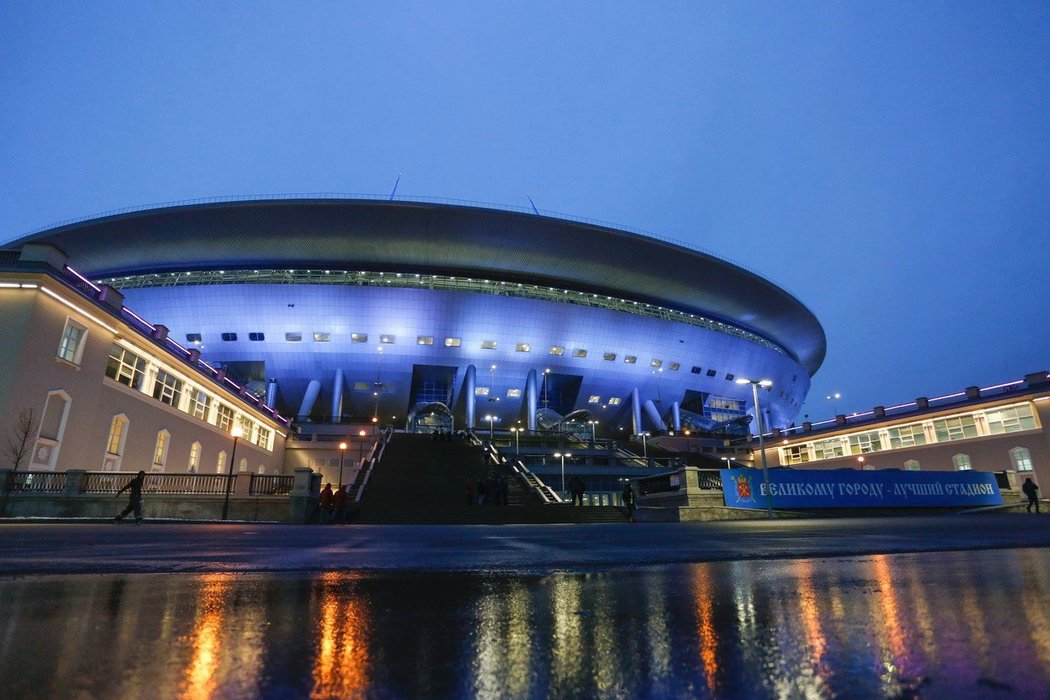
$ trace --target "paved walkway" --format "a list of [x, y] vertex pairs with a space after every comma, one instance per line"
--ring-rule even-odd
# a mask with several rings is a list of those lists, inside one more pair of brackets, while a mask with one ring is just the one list
[[27, 523], [7, 521], [0, 523], [0, 574], [19, 575], [125, 572], [164, 573], [195, 572], [291, 572], [336, 570], [535, 571], [568, 570], [742, 559], [823, 558], [866, 554], [977, 549], [1050, 547], [1050, 517], [1013, 513], [945, 516], [653, 524], [453, 526], [398, 525], [305, 526], [297, 525], [150, 523], [142, 525], [63, 522]]

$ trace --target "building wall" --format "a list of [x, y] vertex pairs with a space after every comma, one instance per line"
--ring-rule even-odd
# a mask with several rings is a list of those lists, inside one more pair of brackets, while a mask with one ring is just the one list
[[[128, 420], [119, 471], [187, 472], [193, 443], [200, 443], [199, 472], [215, 472], [220, 451], [226, 453], [224, 471], [229, 468], [233, 442], [229, 432], [157, 400], [151, 394], [125, 386], [105, 376], [110, 353], [115, 338], [131, 344], [142, 357], [155, 360], [180, 373], [213, 396], [273, 432], [272, 451], [239, 439], [236, 452], [237, 471], [243, 458], [250, 472], [280, 473], [283, 468], [285, 427], [249, 406], [187, 365], [180, 368], [178, 359], [165, 352], [103, 309], [44, 275], [15, 275], [4, 273], [4, 279], [32, 280], [57, 295], [58, 300], [39, 289], [0, 288], [0, 357], [5, 371], [0, 372], [0, 409], [4, 433], [10, 434], [21, 411], [31, 409], [35, 417], [34, 452], [21, 469], [103, 469], [113, 417], [121, 414]], [[66, 324], [71, 320], [86, 329], [79, 360], [73, 363], [57, 357]], [[162, 466], [153, 464], [158, 432], [168, 431], [167, 455]], [[56, 425], [61, 431], [61, 439], [54, 445], [47, 437]], [[53, 410], [60, 402], [69, 404], [61, 413]]]
[[823, 440], [921, 422], [927, 422], [970, 414], [976, 411], [993, 411], [997, 408], [1019, 404], [1030, 406], [1035, 422], [1035, 428], [991, 435], [987, 435], [859, 454], [854, 454], [787, 465], [807, 469], [866, 468], [914, 468], [916, 461], [920, 470], [952, 471], [958, 468], [957, 456], [965, 455], [972, 470], [985, 471], [1017, 470], [1017, 466], [1011, 458], [1011, 449], [1027, 448], [1032, 468], [1031, 472], [1019, 471], [1017, 475], [1022, 481], [1027, 475], [1050, 490], [1050, 386], [1044, 391], [1029, 392], [1024, 396], [1005, 398], [1000, 401], [970, 402], [936, 411], [928, 411], [881, 421], [871, 421], [837, 430], [815, 431], [786, 439], [776, 438], [766, 441], [766, 456], [769, 466], [783, 466], [782, 449], [817, 440]]

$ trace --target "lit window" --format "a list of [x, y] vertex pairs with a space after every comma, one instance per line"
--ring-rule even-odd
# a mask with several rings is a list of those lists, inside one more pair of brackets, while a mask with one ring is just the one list
[[302, 340], [302, 336], [301, 332], [289, 332], [285, 334], [285, 338], [287, 342], [299, 342]]
[[225, 451], [220, 451], [217, 457], [216, 468], [216, 472], [220, 474], [224, 472], [226, 461], [227, 456]]
[[662, 360], [658, 359], [652, 359], [650, 363], [650, 366], [654, 368], [658, 368], [662, 367]]
[[672, 362], [669, 366], [669, 370], [674, 371], [678, 371], [680, 368], [680, 363], [676, 362]]
[[591, 395], [588, 400], [589, 405], [590, 404], [596, 404], [600, 403], [600, 396], [598, 395]]
[[959, 454], [953, 455], [952, 460], [955, 470], [962, 471], [972, 470], [972, 463], [970, 458], [967, 454]]
[[270, 450], [271, 448], [271, 443], [272, 431], [269, 429], [259, 425], [256, 444], [265, 449]]
[[628, 355], [629, 356], [625, 356], [624, 361], [625, 363], [632, 364], [636, 363], [637, 359], [637, 357]]
[[521, 394], [521, 389], [508, 389], [506, 395], [509, 398], [520, 398]]
[[573, 350], [573, 358], [587, 358], [587, 349], [578, 348]]
[[483, 340], [481, 344], [481, 349], [495, 349], [497, 344], [495, 340]]
[[103, 469], [106, 471], [112, 471], [119, 470], [126, 439], [129, 422], [125, 414], [120, 414], [113, 417], [111, 428], [107, 442], [106, 453], [103, 463]]
[[187, 342], [192, 343], [202, 343], [202, 335], [199, 333], [187, 333], [185, 337], [186, 337]]
[[265, 334], [262, 332], [249, 332], [249, 340], [255, 342], [265, 341]]
[[354, 387], [354, 391], [366, 391], [370, 390], [370, 385], [366, 382], [355, 382]]
[[237, 333], [233, 332], [225, 332], [221, 334], [221, 340], [228, 342], [232, 342], [237, 341]]
[[79, 365], [82, 357], [84, 345], [84, 341], [87, 332], [85, 327], [68, 318], [63, 332], [57, 356], [61, 359]]
[[516, 352], [524, 352], [526, 353], [531, 351], [531, 345], [528, 343], [517, 343], [515, 347]]
[[605, 361], [615, 361], [617, 357], [616, 353], [611, 353], [607, 352], [602, 354], [602, 359]]
[[915, 459], [910, 459], [905, 461], [904, 466], [905, 470], [912, 471], [916, 471], [920, 470], [920, 462]]
[[201, 449], [201, 444], [198, 442], [193, 442], [190, 447], [190, 452], [188, 464], [188, 472], [197, 472], [199, 468]]
[[393, 335], [389, 335], [385, 334], [380, 336], [380, 342], [384, 344], [396, 344], [396, 337]]
[[153, 469], [163, 469], [167, 457], [170, 434], [165, 430], [160, 430], [157, 435], [153, 460]]
[[445, 347], [461, 347], [461, 338], [446, 337], [444, 343]]
[[488, 396], [489, 392], [489, 387], [475, 387], [475, 396]]
[[368, 342], [368, 333], [351, 333], [351, 339], [353, 343], [364, 343]]
[[248, 463], [247, 458], [242, 458], [239, 463], [238, 470], [239, 472], [243, 472], [247, 471]]
[[621, 401], [621, 397], [613, 397], [609, 399], [609, 405], [620, 405]]
[[560, 346], [551, 346], [549, 350], [549, 355], [562, 356], [564, 353], [564, 347]]
[[315, 342], [331, 342], [331, 334], [328, 332], [313, 332], [313, 338]]
[[434, 340], [433, 336], [417, 336], [417, 345], [425, 345], [429, 346], [434, 344]]
[[1008, 451], [1014, 470], [1018, 472], [1029, 472], [1033, 471], [1033, 465], [1029, 449], [1024, 447], [1015, 447]]

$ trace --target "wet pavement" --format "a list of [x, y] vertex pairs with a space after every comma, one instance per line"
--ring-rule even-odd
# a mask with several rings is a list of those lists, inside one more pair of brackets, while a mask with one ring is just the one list
[[1048, 698], [1050, 688], [1050, 519], [1010, 516], [668, 525], [302, 527], [162, 524], [128, 525], [0, 524], [0, 687], [4, 697], [315, 698], [457, 698]]

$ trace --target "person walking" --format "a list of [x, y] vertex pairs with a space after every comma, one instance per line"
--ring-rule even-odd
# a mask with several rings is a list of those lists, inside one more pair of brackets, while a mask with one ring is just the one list
[[1036, 514], [1040, 512], [1039, 508], [1038, 493], [1038, 487], [1029, 476], [1022, 485], [1022, 491], [1027, 496], [1028, 502], [1026, 509], [1027, 512], [1031, 512], [1034, 504]]
[[627, 522], [631, 523], [635, 522], [634, 518], [635, 504], [635, 493], [629, 481], [625, 483], [625, 484], [621, 497], [626, 510]]
[[306, 523], [312, 523], [316, 517], [320, 524], [325, 524], [328, 522], [332, 512], [334, 493], [333, 495], [332, 485], [329, 481], [320, 492], [318, 503], [308, 519]]
[[129, 491], [129, 503], [121, 513], [114, 518], [114, 522], [122, 522], [125, 516], [134, 511], [135, 519], [135, 524], [141, 524], [143, 519], [143, 501], [142, 492], [145, 476], [145, 472], [140, 470], [135, 477], [130, 480], [126, 485], [117, 491], [114, 497], [118, 497], [125, 491]]

